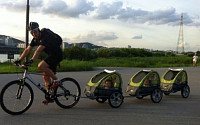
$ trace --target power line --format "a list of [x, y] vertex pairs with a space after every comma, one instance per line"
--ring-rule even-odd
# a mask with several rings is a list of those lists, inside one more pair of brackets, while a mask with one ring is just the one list
[[184, 51], [184, 46], [185, 42], [184, 44], [183, 30], [183, 14], [182, 12], [180, 22], [180, 26], [178, 38], [177, 47], [177, 53], [183, 53]]

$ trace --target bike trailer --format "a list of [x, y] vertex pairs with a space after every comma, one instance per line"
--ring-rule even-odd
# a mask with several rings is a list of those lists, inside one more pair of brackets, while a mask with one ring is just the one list
[[139, 71], [133, 75], [129, 81], [128, 85], [126, 89], [126, 93], [130, 95], [130, 96], [134, 96], [139, 99], [141, 99], [146, 96], [149, 95], [151, 95], [151, 98], [153, 102], [157, 103], [161, 101], [162, 97], [162, 93], [160, 89], [160, 79], [159, 75], [156, 71], [150, 70], [141, 70]]
[[[114, 70], [115, 71], [106, 70], [106, 69], [99, 73], [98, 73], [92, 77], [86, 86], [84, 90], [85, 95], [90, 99], [96, 99], [97, 102], [102, 103], [104, 103], [108, 98], [109, 103], [111, 107], [117, 108], [121, 105], [123, 101], [122, 88], [122, 80], [121, 75]], [[111, 84], [112, 84], [110, 88], [104, 88], [103, 85], [107, 80], [112, 81]]]
[[[84, 93], [85, 93], [87, 97], [91, 97], [91, 98], [95, 96], [109, 96], [112, 91], [115, 90], [121, 90], [122, 88], [122, 82], [121, 75], [114, 70], [115, 71], [106, 70], [105, 68], [105, 70], [93, 76], [88, 83], [85, 88]], [[113, 85], [112, 86], [114, 87], [110, 89], [110, 91], [107, 89], [103, 89], [103, 83], [107, 80], [111, 80]], [[102, 91], [105, 90], [107, 91]]]
[[187, 72], [185, 70], [181, 69], [170, 69], [172, 68], [169, 69], [162, 75], [161, 80], [161, 90], [165, 93], [163, 94], [168, 95], [170, 93], [174, 93], [178, 91], [180, 91], [185, 95], [181, 95], [185, 98], [187, 98], [189, 95], [190, 89], [189, 91], [188, 81]]

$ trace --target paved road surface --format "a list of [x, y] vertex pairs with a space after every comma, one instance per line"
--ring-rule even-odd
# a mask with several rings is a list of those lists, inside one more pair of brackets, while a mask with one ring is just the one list
[[[200, 67], [185, 67], [184, 69], [188, 72], [189, 84], [191, 91], [189, 98], [186, 99], [182, 98], [180, 92], [175, 93], [168, 96], [164, 96], [161, 102], [157, 104], [153, 103], [150, 99], [150, 95], [141, 100], [139, 100], [133, 97], [131, 98], [125, 98], [124, 102], [120, 108], [116, 109], [111, 108], [108, 103], [100, 104], [93, 100], [82, 98], [76, 106], [70, 109], [62, 109], [54, 103], [47, 106], [40, 104], [44, 97], [42, 93], [38, 90], [33, 87], [35, 94], [35, 98], [32, 107], [28, 111], [23, 114], [18, 116], [14, 116], [6, 114], [1, 108], [0, 111], [0, 125], [13, 125], [17, 124], [24, 125], [40, 125], [38, 124], [47, 125], [108, 125], [171, 125], [200, 125]], [[59, 78], [66, 77], [74, 77], [80, 84], [82, 92], [85, 86], [92, 76], [97, 73], [103, 70], [105, 68], [99, 68], [95, 71], [73, 72], [68, 72], [58, 73]], [[116, 70], [122, 75], [123, 83], [123, 93], [128, 82], [132, 75], [142, 68], [106, 68], [112, 70]], [[1, 74], [0, 77], [1, 80], [0, 85], [0, 90], [8, 82], [17, 78], [17, 74]], [[155, 70], [161, 75], [168, 69], [166, 68], [152, 68]], [[37, 78], [37, 81], [42, 82], [41, 76], [33, 76], [33, 78]], [[83, 92], [81, 96], [84, 96]]]

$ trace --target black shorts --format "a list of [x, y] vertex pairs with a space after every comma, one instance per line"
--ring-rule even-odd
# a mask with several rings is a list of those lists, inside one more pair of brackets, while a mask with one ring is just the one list
[[56, 69], [58, 65], [62, 60], [62, 57], [54, 56], [49, 56], [43, 60], [48, 64], [50, 69], [55, 73], [56, 73]]

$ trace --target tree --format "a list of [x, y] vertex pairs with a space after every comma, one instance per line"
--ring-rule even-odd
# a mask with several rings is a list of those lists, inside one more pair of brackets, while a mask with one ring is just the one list
[[84, 60], [89, 60], [97, 58], [97, 55], [95, 51], [85, 48], [81, 48], [77, 46], [72, 46], [74, 47], [66, 48], [64, 49], [63, 53], [64, 59], [70, 59], [70, 60], [74, 59], [78, 60], [82, 60], [86, 61]]
[[111, 50], [108, 48], [101, 48], [97, 50], [97, 53], [98, 57], [105, 57], [103, 58], [111, 57]]

